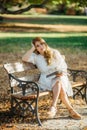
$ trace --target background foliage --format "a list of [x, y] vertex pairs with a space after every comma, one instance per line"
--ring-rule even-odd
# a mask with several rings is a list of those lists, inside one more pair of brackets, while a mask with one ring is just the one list
[[71, 6], [71, 8], [77, 8], [77, 11], [80, 6], [80, 8], [82, 7], [86, 7], [87, 5], [87, 0], [42, 0], [44, 1], [38, 0], [33, 1], [35, 0], [0, 0], [0, 13], [5, 14], [3, 13], [12, 14], [18, 14], [31, 10], [33, 8], [46, 8], [46, 9], [51, 11], [53, 8], [56, 8], [58, 11], [61, 5], [62, 10], [61, 11], [64, 9], [66, 9], [67, 6]]

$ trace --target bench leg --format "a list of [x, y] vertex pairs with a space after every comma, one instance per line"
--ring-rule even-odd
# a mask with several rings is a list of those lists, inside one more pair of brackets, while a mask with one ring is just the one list
[[[35, 115], [36, 121], [38, 123], [39, 126], [42, 126], [42, 124], [39, 118], [39, 115], [38, 115], [38, 102], [37, 99], [36, 100], [34, 100], [30, 103], [30, 102], [28, 103], [28, 102], [24, 102], [24, 104], [27, 104], [29, 109], [30, 108], [31, 111], [34, 114], [33, 116]], [[11, 112], [12, 112], [12, 114], [17, 114], [17, 113], [15, 113], [15, 111], [17, 107], [20, 108], [21, 111], [21, 107], [20, 106], [21, 104], [23, 104], [23, 101], [21, 102], [21, 101], [18, 101], [16, 100], [17, 99], [11, 98]], [[24, 113], [25, 113], [26, 109], [22, 109], [22, 115], [21, 115], [23, 118], [27, 116]], [[33, 105], [33, 103], [35, 103], [34, 109], [32, 105]], [[14, 103], [16, 103], [15, 106], [14, 106]], [[22, 107], [24, 108], [23, 106]], [[15, 107], [15, 108], [14, 107]], [[24, 114], [24, 115], [23, 114]], [[24, 115], [25, 115], [25, 116]]]
[[85, 95], [84, 93], [85, 97], [85, 101], [87, 105], [87, 84], [85, 87]]
[[[77, 91], [73, 96], [74, 100], [76, 96], [76, 95], [80, 94], [83, 100], [84, 98], [86, 103], [87, 103], [87, 90], [86, 85], [83, 85], [80, 89], [76, 88], [74, 88], [72, 89]], [[82, 89], [84, 92], [85, 93], [82, 93]]]
[[79, 89], [77, 88], [73, 88], [74, 91], [76, 91], [73, 96], [74, 100], [76, 96], [80, 94], [83, 99], [83, 95], [81, 91], [83, 88]]
[[11, 102], [10, 100], [11, 104], [11, 113], [14, 114], [14, 99], [15, 98], [11, 97]]
[[38, 113], [38, 106], [36, 102], [36, 111], [35, 109], [36, 113], [35, 111], [36, 116], [36, 120], [37, 120], [39, 126], [42, 126], [42, 124], [39, 118]]

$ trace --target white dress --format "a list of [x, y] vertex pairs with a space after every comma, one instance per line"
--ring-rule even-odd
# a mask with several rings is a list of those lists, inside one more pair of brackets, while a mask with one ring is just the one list
[[[40, 88], [40, 89], [47, 90], [52, 90], [52, 88], [58, 79], [59, 80], [60, 80], [62, 84], [63, 89], [64, 89], [68, 96], [72, 96], [73, 94], [72, 88], [69, 80], [67, 74], [67, 65], [63, 57], [58, 50], [52, 49], [54, 56], [54, 58], [51, 64], [49, 65], [47, 65], [47, 63], [44, 57], [45, 56], [40, 55], [40, 54], [38, 55], [34, 53], [32, 53], [32, 54], [29, 58], [28, 62], [30, 62], [36, 65], [38, 69], [39, 69], [41, 73], [40, 78], [38, 82], [38, 84]], [[54, 74], [54, 76], [46, 77], [47, 75], [57, 70], [62, 71], [63, 73], [63, 74], [60, 78], [56, 78]]]

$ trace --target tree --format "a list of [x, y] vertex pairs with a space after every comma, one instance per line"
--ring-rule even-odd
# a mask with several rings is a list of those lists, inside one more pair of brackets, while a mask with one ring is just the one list
[[[4, 14], [20, 14], [24, 12], [28, 11], [32, 8], [47, 8], [48, 5], [54, 6], [52, 5], [58, 5], [60, 3], [68, 3], [66, 2], [74, 3], [78, 3], [79, 6], [83, 6], [86, 7], [87, 5], [87, 0], [41, 0], [43, 1], [39, 0], [0, 0], [0, 13], [2, 14], [6, 13]], [[14, 11], [13, 7], [17, 7], [16, 8]]]
[[[36, 2], [33, 2], [33, 0], [0, 0], [0, 13], [4, 14], [2, 13], [11, 14], [20, 14], [29, 10], [32, 8], [45, 8], [45, 4], [46, 5], [48, 1], [47, 0], [43, 0], [41, 3], [39, 0], [36, 0]], [[12, 7], [16, 7], [18, 9], [14, 10], [12, 9]]]

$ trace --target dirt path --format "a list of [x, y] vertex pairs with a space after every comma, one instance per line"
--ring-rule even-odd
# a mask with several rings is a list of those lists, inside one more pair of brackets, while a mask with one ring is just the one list
[[[78, 106], [75, 105], [76, 110], [82, 115], [82, 119], [80, 120], [76, 120], [72, 119], [69, 117], [68, 116], [66, 113], [62, 112], [59, 117], [60, 118], [45, 121], [43, 124], [44, 128], [47, 128], [49, 130], [87, 130], [87, 105], [82, 107]], [[61, 116], [62, 115], [64, 116]]]
[[9, 30], [15, 31], [13, 30], [18, 31], [22, 31], [20, 30], [25, 31], [30, 31], [28, 32], [33, 31], [37, 31], [35, 32], [41, 31], [56, 32], [87, 32], [87, 26], [83, 26], [79, 25], [81, 26], [77, 25], [61, 25], [63, 24], [55, 25], [49, 25], [45, 24], [47, 25], [35, 24], [20, 23], [3, 23], [1, 24], [0, 25], [0, 31], [11, 31]]
[[55, 118], [53, 119], [49, 119], [47, 116], [42, 122], [41, 120], [42, 124], [42, 127], [38, 126], [37, 124], [25, 123], [13, 123], [3, 124], [0, 128], [1, 128], [0, 130], [87, 130], [87, 105], [83, 102], [85, 101], [79, 100], [75, 100], [72, 104], [73, 106], [76, 110], [77, 111], [82, 115], [82, 119], [80, 120], [75, 120], [69, 117], [68, 111], [67, 110], [62, 103], [60, 106], [59, 104], [58, 111]]

